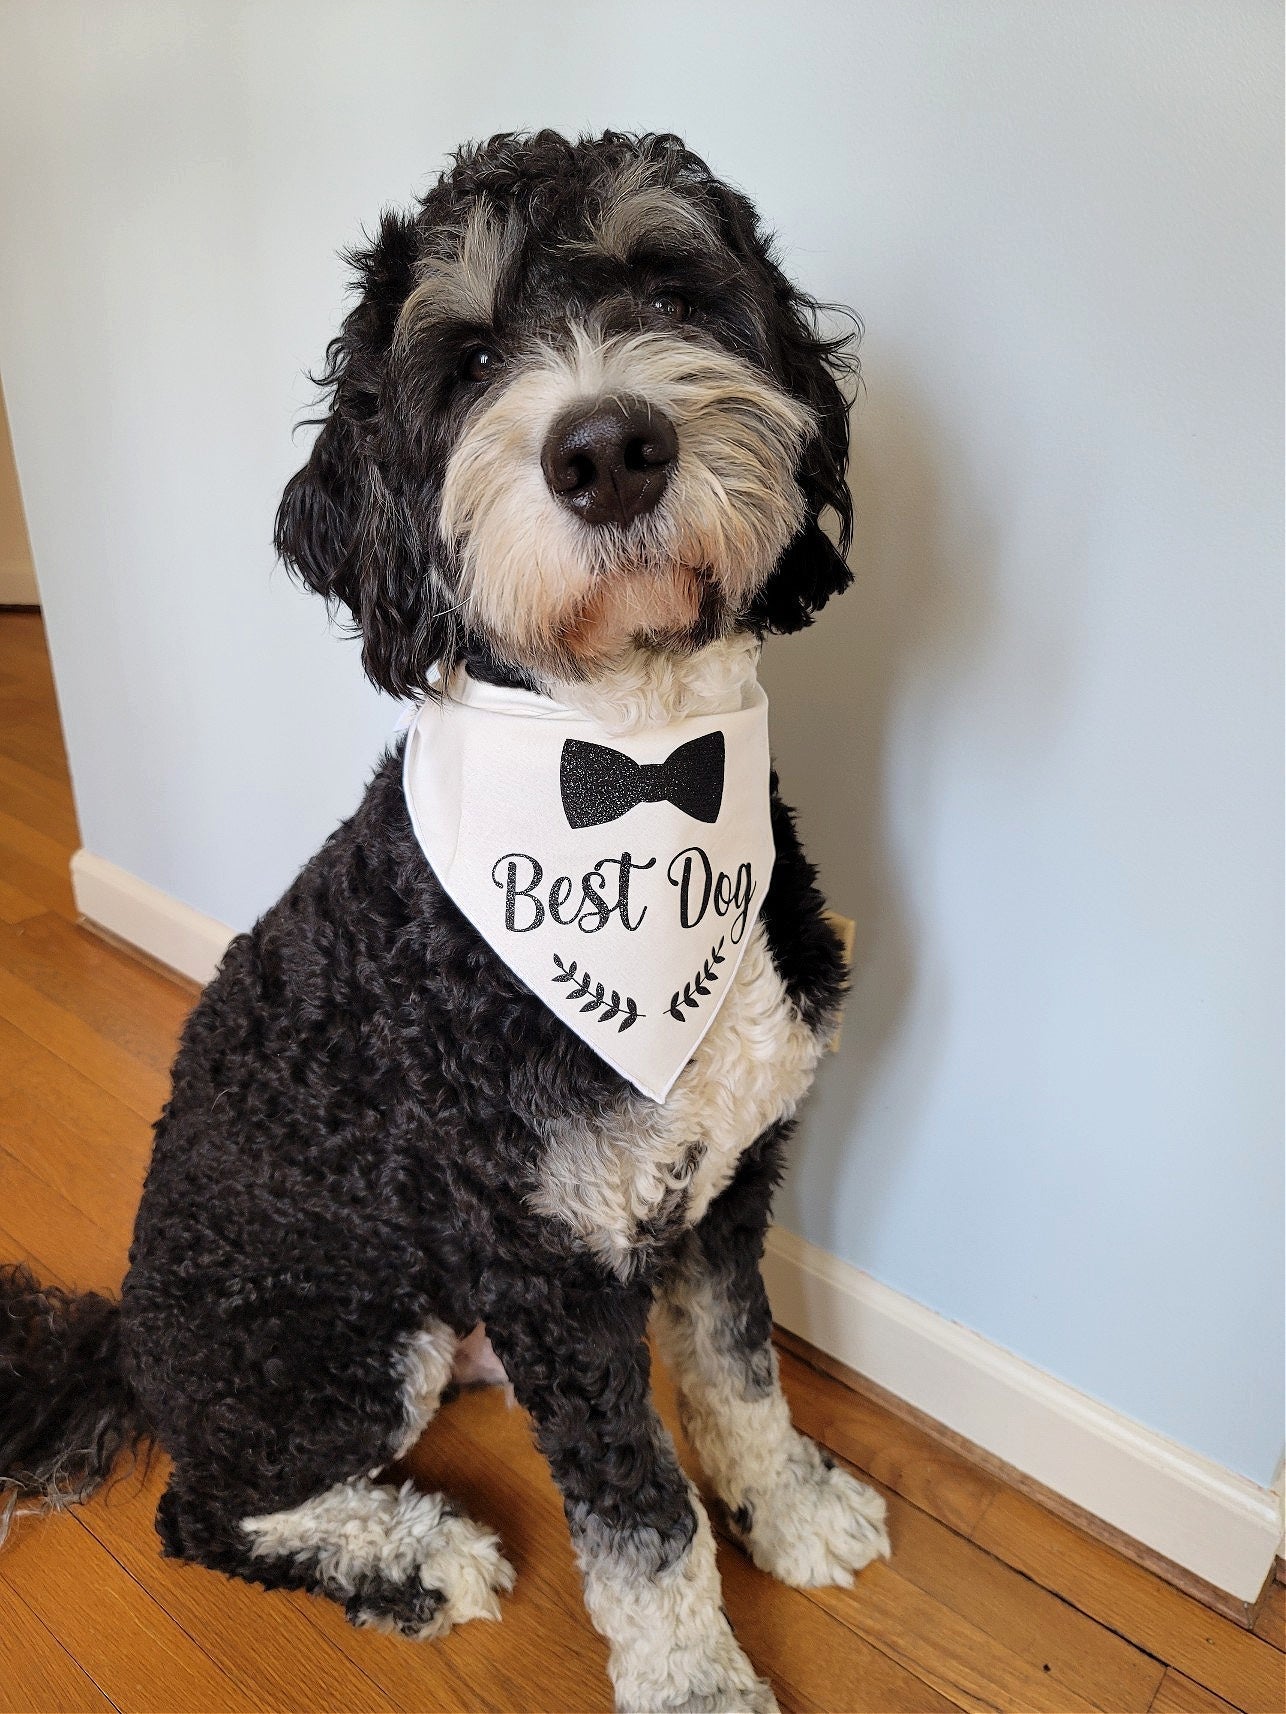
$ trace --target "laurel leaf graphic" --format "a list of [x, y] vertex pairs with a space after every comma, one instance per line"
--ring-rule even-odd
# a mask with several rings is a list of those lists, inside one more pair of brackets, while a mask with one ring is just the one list
[[681, 990], [676, 990], [666, 1010], [670, 1016], [680, 1023], [687, 1022], [683, 1007], [690, 1011], [699, 1008], [702, 998], [709, 997], [713, 986], [721, 979], [717, 966], [727, 961], [723, 949], [727, 937], [721, 937], [693, 978], [686, 982]]
[[[608, 991], [604, 982], [595, 982], [588, 970], [582, 970], [574, 985], [568, 988], [565, 998], [573, 1002], [585, 1002], [579, 1006], [582, 1013], [599, 1012], [598, 1022], [606, 1022], [616, 1019], [624, 1010], [625, 1014], [618, 1026], [618, 1032], [628, 1028], [645, 1016], [631, 996], [623, 996], [616, 990]], [[566, 965], [556, 952], [553, 956], [554, 964], [561, 973], [550, 977], [551, 982], [558, 984], [572, 981], [577, 969], [577, 960]]]

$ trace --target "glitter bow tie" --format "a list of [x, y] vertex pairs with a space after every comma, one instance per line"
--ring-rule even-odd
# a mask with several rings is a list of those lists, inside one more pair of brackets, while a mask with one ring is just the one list
[[712, 824], [718, 819], [724, 787], [725, 747], [723, 731], [715, 731], [680, 745], [663, 762], [641, 764], [611, 747], [567, 738], [562, 748], [560, 785], [564, 812], [571, 828], [584, 828], [614, 821], [641, 803], [667, 802], [697, 820]]

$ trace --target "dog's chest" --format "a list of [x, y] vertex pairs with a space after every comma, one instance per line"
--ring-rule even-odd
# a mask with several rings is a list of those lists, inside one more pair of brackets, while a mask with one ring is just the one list
[[767, 1127], [792, 1115], [809, 1086], [825, 1039], [802, 1022], [773, 964], [763, 923], [756, 923], [735, 979], [711, 1028], [663, 1105], [639, 1097], [595, 1122], [573, 1121], [550, 1137], [531, 1202], [538, 1211], [568, 1227], [618, 1272], [627, 1272], [642, 1237], [673, 1217], [694, 1225], [733, 1176], [742, 1154]]

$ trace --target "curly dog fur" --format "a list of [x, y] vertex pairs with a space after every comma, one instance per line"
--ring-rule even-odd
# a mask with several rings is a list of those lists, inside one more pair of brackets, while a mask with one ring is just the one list
[[[708, 1522], [650, 1402], [646, 1329], [655, 1306], [690, 1432], [738, 1534], [761, 1565], [794, 1582], [842, 1580], [886, 1547], [880, 1502], [793, 1430], [779, 1390], [759, 1261], [785, 1142], [842, 993], [842, 959], [789, 813], [772, 790], [776, 861], [754, 942], [714, 1027], [663, 1107], [633, 1091], [519, 982], [445, 896], [412, 835], [394, 752], [378, 766], [362, 804], [251, 931], [236, 938], [188, 1021], [155, 1142], [120, 1304], [46, 1292], [21, 1268], [0, 1275], [0, 1469], [17, 1490], [57, 1500], [84, 1496], [126, 1443], [146, 1433], [174, 1462], [156, 1524], [166, 1553], [263, 1584], [309, 1588], [342, 1602], [352, 1618], [423, 1638], [471, 1616], [493, 1616], [513, 1577], [494, 1539], [444, 1500], [377, 1480], [433, 1413], [461, 1344], [487, 1334], [557, 1479], [621, 1708], [772, 1708], [723, 1614]], [[849, 579], [841, 554], [851, 526], [843, 346], [819, 335], [814, 306], [783, 277], [751, 205], [669, 135], [568, 140], [545, 131], [466, 148], [411, 214], [388, 213], [354, 261], [360, 295], [327, 356], [328, 409], [307, 463], [286, 488], [276, 528], [279, 553], [308, 585], [353, 615], [369, 677], [394, 695], [433, 695], [438, 673], [462, 662], [478, 677], [550, 691], [626, 725], [667, 718], [753, 665], [759, 637], [802, 627]], [[624, 397], [651, 433], [664, 415], [673, 437], [615, 490], [593, 489], [593, 466], [549, 466], [555, 437]], [[839, 550], [820, 526], [828, 509], [838, 518]]]

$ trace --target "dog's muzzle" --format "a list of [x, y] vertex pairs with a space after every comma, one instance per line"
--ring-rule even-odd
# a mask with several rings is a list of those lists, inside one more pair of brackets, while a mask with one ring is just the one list
[[655, 507], [664, 491], [678, 453], [677, 433], [668, 415], [638, 398], [627, 396], [575, 405], [558, 419], [545, 440], [541, 461], [546, 483], [556, 498], [589, 524], [624, 526]]

